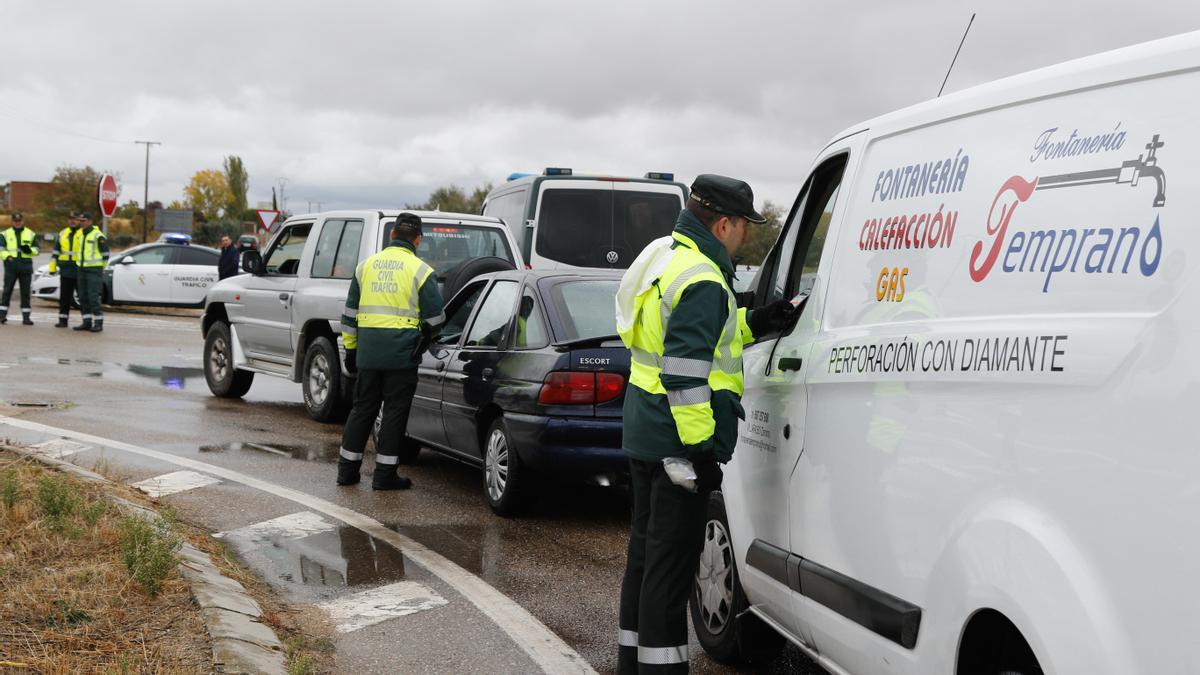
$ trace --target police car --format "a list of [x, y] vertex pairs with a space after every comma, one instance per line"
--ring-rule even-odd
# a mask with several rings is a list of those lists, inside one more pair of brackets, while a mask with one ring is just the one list
[[[212, 248], [186, 244], [180, 239], [164, 239], [163, 241], [142, 245], [111, 255], [108, 267], [105, 271], [102, 303], [113, 305], [127, 304], [182, 307], [202, 307], [209, 287], [218, 281], [218, 268], [219, 252]], [[55, 301], [59, 298], [59, 275], [50, 273], [48, 265], [38, 268], [31, 288], [34, 297]]]

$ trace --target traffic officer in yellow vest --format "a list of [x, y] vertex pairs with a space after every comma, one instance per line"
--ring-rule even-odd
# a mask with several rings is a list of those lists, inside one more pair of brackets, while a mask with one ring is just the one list
[[411, 479], [396, 475], [400, 445], [405, 435], [409, 413], [417, 383], [417, 368], [426, 342], [445, 321], [443, 302], [434, 270], [415, 255], [422, 236], [422, 220], [413, 213], [401, 213], [393, 227], [388, 246], [358, 265], [347, 298], [341, 322], [347, 372], [357, 374], [353, 406], [344, 430], [338, 467], [337, 485], [358, 484], [366, 442], [383, 403], [383, 415], [372, 486], [376, 490], [395, 490], [411, 488]]
[[623, 448], [630, 459], [633, 514], [619, 615], [619, 673], [671, 673], [688, 671], [687, 603], [702, 548], [709, 492], [720, 487], [723, 475], [719, 464], [732, 459], [739, 418], [745, 418], [739, 399], [743, 390], [741, 348], [758, 336], [787, 327], [799, 313], [786, 299], [751, 312], [737, 308], [731, 285], [734, 269], [732, 258], [751, 223], [766, 222], [753, 208], [753, 192], [746, 182], [708, 173], [697, 177], [671, 236], [654, 241], [634, 261], [622, 279], [617, 298], [617, 330], [631, 351], [631, 376], [624, 403]]
[[75, 246], [75, 235], [79, 228], [79, 213], [72, 211], [69, 217], [68, 225], [58, 233], [49, 267], [50, 274], [58, 273], [59, 279], [59, 313], [56, 327], [63, 328], [68, 326], [69, 315], [78, 282], [78, 250]]
[[12, 217], [12, 226], [0, 232], [0, 261], [3, 261], [4, 273], [3, 294], [0, 298], [0, 324], [7, 323], [7, 315], [14, 286], [19, 282], [20, 286], [20, 305], [24, 325], [32, 325], [30, 291], [33, 268], [33, 260], [38, 251], [36, 235], [31, 228], [25, 227], [23, 216], [20, 212], [13, 212]]
[[101, 305], [103, 286], [103, 273], [109, 257], [108, 240], [101, 230], [93, 225], [90, 214], [83, 211], [78, 221], [80, 226], [74, 237], [74, 245], [78, 253], [78, 263], [79, 267], [78, 286], [81, 305], [82, 324], [73, 328], [78, 331], [102, 332], [103, 328], [103, 313]]

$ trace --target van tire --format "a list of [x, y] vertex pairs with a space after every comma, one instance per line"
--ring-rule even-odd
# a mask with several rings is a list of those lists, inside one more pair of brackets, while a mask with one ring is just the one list
[[233, 354], [231, 332], [228, 324], [223, 321], [215, 321], [206, 333], [203, 352], [205, 380], [212, 394], [221, 398], [240, 398], [246, 394], [252, 385], [254, 377], [253, 372], [236, 369], [233, 364]]
[[339, 422], [344, 420], [348, 412], [349, 399], [344, 394], [342, 367], [337, 348], [328, 337], [320, 336], [311, 341], [305, 352], [301, 380], [306, 411], [311, 419], [320, 422]]
[[[402, 439], [397, 457], [400, 464], [411, 465], [416, 463], [422, 446], [420, 442], [406, 434]], [[382, 406], [372, 426], [371, 435], [372, 444], [378, 454], [380, 445], [379, 435], [382, 424], [382, 417], [383, 413]]]
[[472, 279], [484, 274], [503, 271], [514, 270], [515, 267], [513, 263], [503, 258], [490, 256], [465, 260], [449, 272], [443, 286], [443, 299], [448, 302], [456, 293]]
[[[729, 534], [729, 526], [723, 496], [718, 490], [709, 497], [704, 547], [689, 602], [691, 620], [699, 642], [710, 657], [721, 663], [746, 663], [763, 664], [775, 659], [785, 645], [785, 638], [747, 611], [749, 604], [741, 586]], [[713, 579], [726, 571], [725, 583], [714, 585]]]

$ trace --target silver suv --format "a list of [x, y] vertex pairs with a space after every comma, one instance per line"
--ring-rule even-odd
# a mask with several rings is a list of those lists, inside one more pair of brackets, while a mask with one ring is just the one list
[[[237, 398], [248, 392], [256, 373], [288, 378], [302, 384], [305, 403], [309, 416], [318, 421], [341, 421], [351, 404], [351, 388], [341, 366], [340, 316], [358, 262], [381, 250], [400, 211], [367, 211], [355, 210], [293, 216], [281, 225], [262, 254], [248, 247], [241, 252], [243, 274], [226, 279], [209, 288], [202, 322], [205, 376], [211, 392], [218, 397]], [[410, 211], [422, 217], [424, 234], [417, 256], [434, 267], [446, 298], [478, 274], [523, 266], [518, 247], [502, 221], [491, 217], [453, 213]]]

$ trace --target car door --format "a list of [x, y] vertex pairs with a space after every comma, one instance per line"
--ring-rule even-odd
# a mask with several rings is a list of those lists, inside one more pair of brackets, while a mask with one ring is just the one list
[[846, 146], [842, 150], [819, 163], [795, 202], [786, 227], [758, 274], [754, 305], [761, 306], [780, 299], [789, 299], [803, 307], [796, 325], [789, 332], [763, 336], [743, 351], [745, 390], [742, 401], [747, 417], [739, 429], [738, 449], [728, 474], [725, 495], [731, 518], [732, 535], [738, 547], [747, 547], [746, 565], [741, 570], [759, 608], [811, 646], [815, 640], [806, 620], [807, 604], [798, 592], [800, 585], [792, 567], [798, 565], [796, 499], [792, 475], [803, 453], [807, 410], [805, 375], [812, 364], [813, 343], [818, 337], [823, 304], [822, 257], [827, 232], [838, 214], [837, 201], [848, 158]]
[[479, 436], [480, 431], [476, 426], [476, 412], [493, 400], [496, 369], [508, 339], [508, 332], [514, 315], [519, 289], [519, 282], [501, 278], [493, 283], [471, 321], [470, 327], [459, 349], [448, 359], [442, 393], [443, 411], [448, 447], [474, 458], [482, 458]]
[[418, 369], [418, 383], [408, 426], [408, 434], [425, 442], [440, 446], [447, 446], [446, 425], [443, 418], [443, 382], [447, 366], [456, 356], [468, 321], [486, 285], [486, 279], [470, 283], [454, 297], [446, 308], [447, 319], [435, 341], [425, 353]]
[[199, 306], [204, 301], [208, 288], [218, 280], [218, 268], [219, 254], [209, 249], [192, 246], [174, 247], [169, 271], [170, 277], [170, 299], [173, 305]]
[[290, 369], [293, 360], [292, 303], [312, 222], [291, 223], [280, 231], [272, 242], [263, 259], [263, 274], [249, 276], [244, 283], [241, 317], [233, 318], [245, 355], [256, 365], [272, 370]]
[[169, 303], [171, 299], [170, 278], [170, 262], [176, 247], [166, 244], [146, 247], [120, 257], [117, 263], [112, 265], [112, 299], [117, 302], [138, 303]]

